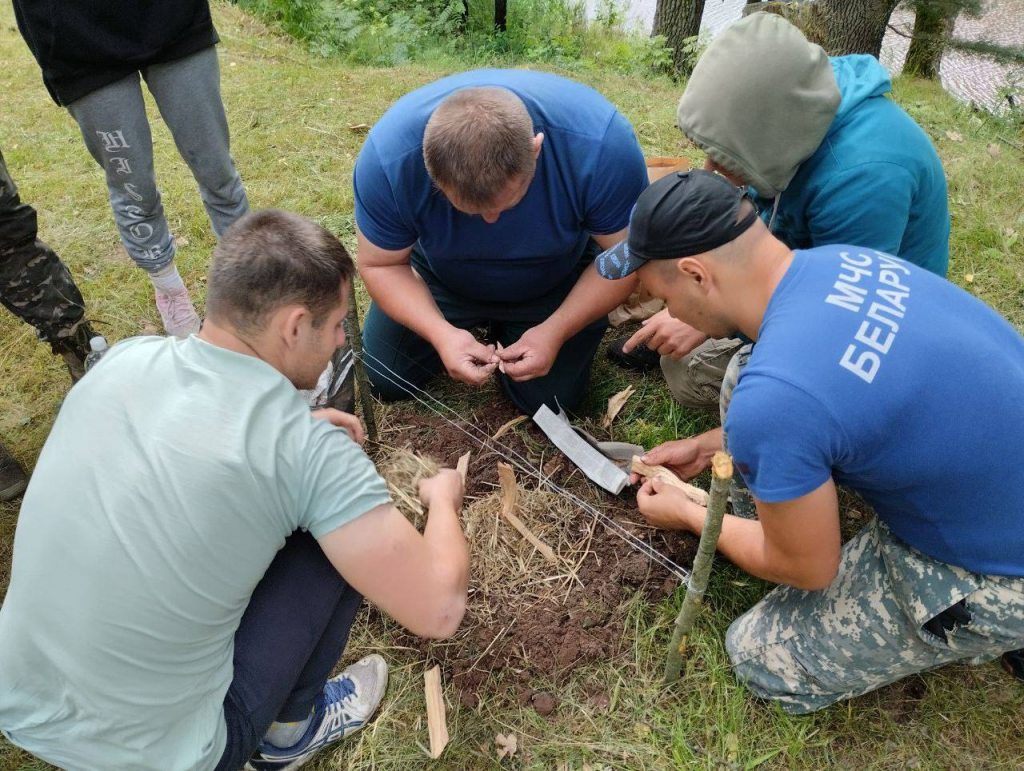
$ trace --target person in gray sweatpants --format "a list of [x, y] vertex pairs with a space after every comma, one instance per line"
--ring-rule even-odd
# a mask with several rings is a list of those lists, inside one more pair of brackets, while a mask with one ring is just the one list
[[157, 306], [167, 333], [181, 337], [197, 332], [201, 323], [174, 263], [175, 242], [165, 217], [154, 169], [152, 138], [140, 81], [144, 80], [181, 154], [199, 185], [201, 198], [217, 237], [250, 209], [245, 191], [229, 150], [229, 132], [220, 90], [220, 73], [215, 44], [219, 41], [209, 13], [208, 0], [186, 0], [174, 3], [85, 0], [44, 13], [27, 0], [14, 0], [19, 27], [43, 71], [44, 81], [57, 104], [65, 106], [78, 124], [89, 152], [104, 171], [114, 217], [122, 242], [132, 260], [149, 275], [155, 287]]

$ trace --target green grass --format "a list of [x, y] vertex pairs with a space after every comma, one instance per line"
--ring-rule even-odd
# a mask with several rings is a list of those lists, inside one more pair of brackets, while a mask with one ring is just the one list
[[[497, 673], [478, 709], [459, 708], [457, 696], [449, 690], [452, 742], [441, 761], [427, 760], [422, 685], [423, 661], [412, 651], [399, 649], [372, 611], [362, 614], [346, 659], [379, 649], [394, 665], [391, 690], [378, 720], [356, 739], [318, 760], [312, 768], [483, 768], [495, 766], [494, 734], [514, 732], [522, 749], [508, 767], [666, 769], [679, 767], [850, 768], [1015, 768], [1024, 764], [1021, 719], [1024, 690], [995, 666], [948, 667], [804, 718], [788, 717], [750, 697], [732, 678], [722, 645], [727, 623], [762, 596], [767, 586], [719, 562], [683, 680], [668, 692], [658, 682], [669, 627], [682, 594], [657, 607], [631, 600], [621, 656], [550, 685], [564, 700], [550, 720], [518, 705], [508, 673]], [[363, 137], [347, 129], [352, 124], [373, 123], [400, 94], [460, 68], [454, 59], [387, 69], [362, 68], [312, 56], [231, 7], [217, 6], [224, 96], [233, 134], [233, 150], [254, 206], [280, 206], [314, 216], [353, 244], [351, 170]], [[25, 199], [39, 209], [42, 237], [58, 250], [80, 282], [91, 316], [111, 339], [120, 339], [158, 322], [148, 281], [124, 256], [111, 219], [101, 172], [88, 156], [72, 119], [49, 101], [34, 63], [16, 32], [9, 4], [0, 8], [0, 86], [4, 91], [0, 143]], [[1024, 247], [1012, 232], [1024, 233], [1024, 156], [996, 137], [1024, 141], [1011, 127], [957, 105], [930, 83], [898, 81], [895, 96], [934, 138], [948, 172], [953, 220], [951, 278], [992, 305], [1019, 329], [1024, 328]], [[3, 311], [0, 321], [0, 437], [22, 462], [32, 467], [67, 388], [66, 373], [28, 328]], [[616, 423], [616, 438], [652, 443], [706, 428], [711, 418], [676, 408], [658, 378], [636, 379], [601, 362], [597, 365], [585, 412], [596, 418], [608, 396], [631, 382], [639, 387]], [[606, 94], [633, 122], [647, 154], [700, 157], [673, 126], [680, 86], [666, 79], [627, 77], [597, 70], [573, 74]], [[153, 110], [156, 164], [168, 217], [176, 234], [189, 242], [180, 252], [180, 267], [197, 300], [203, 298], [205, 271], [214, 242], [189, 173]], [[0, 504], [0, 593], [5, 591], [18, 506]], [[46, 767], [0, 740], [0, 771]], [[464, 412], [481, 398], [454, 387], [445, 391]], [[588, 704], [588, 695], [607, 693], [612, 709], [603, 711]]]

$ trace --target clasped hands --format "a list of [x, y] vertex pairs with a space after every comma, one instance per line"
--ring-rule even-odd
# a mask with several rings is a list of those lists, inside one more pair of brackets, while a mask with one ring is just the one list
[[527, 330], [517, 341], [506, 348], [499, 350], [493, 345], [483, 345], [467, 330], [452, 328], [435, 347], [450, 377], [456, 380], [476, 386], [482, 385], [499, 366], [510, 379], [520, 382], [542, 377], [549, 372], [564, 341], [542, 324]]

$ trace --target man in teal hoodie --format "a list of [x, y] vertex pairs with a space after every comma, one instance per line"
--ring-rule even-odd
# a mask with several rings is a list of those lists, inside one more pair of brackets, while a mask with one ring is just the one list
[[[940, 160], [926, 133], [897, 105], [884, 95], [892, 88], [888, 72], [873, 56], [857, 55], [830, 58], [788, 21], [774, 14], [756, 13], [730, 26], [713, 41], [696, 67], [678, 106], [677, 124], [686, 136], [708, 154], [706, 167], [754, 190], [764, 219], [777, 238], [796, 250], [832, 244], [855, 244], [893, 254], [944, 277], [947, 271], [950, 224], [945, 176]], [[660, 363], [676, 399], [686, 407], [718, 409], [720, 384], [729, 361], [743, 343], [737, 340], [712, 340], [661, 311], [624, 345], [627, 353], [642, 342], [661, 355]]]

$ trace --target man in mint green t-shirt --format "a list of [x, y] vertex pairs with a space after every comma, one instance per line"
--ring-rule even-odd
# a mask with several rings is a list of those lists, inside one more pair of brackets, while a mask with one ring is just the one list
[[363, 433], [355, 417], [331, 409], [311, 413], [296, 389], [312, 387], [342, 340], [347, 285], [355, 269], [343, 246], [323, 228], [295, 214], [270, 209], [248, 215], [226, 232], [217, 248], [209, 274], [208, 314], [202, 333], [185, 339], [142, 337], [120, 343], [70, 392], [47, 440], [25, 497], [15, 538], [11, 582], [0, 612], [0, 728], [8, 739], [54, 765], [75, 769], [233, 770], [296, 767], [324, 746], [361, 728], [381, 701], [387, 682], [386, 663], [373, 654], [330, 679], [363, 594], [415, 634], [441, 638], [455, 631], [465, 608], [469, 558], [459, 522], [463, 486], [458, 473], [447, 469], [420, 485], [429, 520], [422, 535], [393, 507], [384, 482], [358, 445]]

